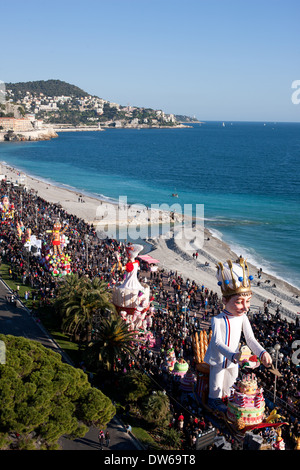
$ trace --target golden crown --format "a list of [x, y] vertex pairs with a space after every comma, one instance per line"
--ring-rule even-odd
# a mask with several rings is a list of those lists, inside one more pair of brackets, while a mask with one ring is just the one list
[[248, 266], [246, 260], [241, 257], [234, 263], [230, 260], [228, 260], [224, 263], [221, 262], [217, 263], [217, 272], [218, 284], [221, 288], [222, 294], [226, 297], [236, 294], [240, 294], [251, 293], [251, 280], [253, 280], [253, 276], [249, 275], [249, 271]]

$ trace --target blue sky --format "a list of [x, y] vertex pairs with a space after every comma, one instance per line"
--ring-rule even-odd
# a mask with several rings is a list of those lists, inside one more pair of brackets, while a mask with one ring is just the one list
[[16, 0], [1, 4], [1, 43], [0, 80], [7, 82], [58, 79], [77, 85], [90, 93], [114, 102], [161, 109], [168, 113], [195, 115], [199, 120], [300, 121], [300, 106], [292, 103], [292, 82], [300, 79], [300, 0], [99, 0], [73, 1], [67, 0], [44, 2], [33, 0]]

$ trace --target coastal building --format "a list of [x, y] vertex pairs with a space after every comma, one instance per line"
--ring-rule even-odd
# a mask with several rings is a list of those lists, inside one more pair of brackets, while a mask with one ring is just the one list
[[28, 119], [24, 118], [19, 118], [19, 119], [11, 117], [0, 117], [0, 128], [2, 131], [6, 131], [23, 132], [33, 130], [33, 126], [32, 122]]
[[48, 104], [44, 104], [39, 106], [39, 110], [46, 111], [52, 111], [57, 109], [57, 104], [55, 103], [49, 102]]
[[120, 105], [116, 103], [111, 102], [107, 102], [107, 103], [111, 108], [115, 108], [119, 110], [120, 109]]

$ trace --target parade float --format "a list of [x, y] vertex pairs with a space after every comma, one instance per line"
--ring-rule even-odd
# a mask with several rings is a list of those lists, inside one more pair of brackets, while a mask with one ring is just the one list
[[135, 312], [139, 311], [140, 313], [145, 312], [150, 308], [150, 288], [148, 285], [140, 283], [137, 277], [139, 266], [139, 261], [135, 259], [143, 248], [143, 245], [127, 245], [126, 250], [128, 261], [126, 264], [124, 269], [125, 273], [125, 278], [122, 282], [115, 285], [113, 289], [112, 300], [118, 312], [123, 311], [132, 316]]
[[26, 228], [21, 220], [17, 220], [14, 227], [18, 239], [23, 245], [27, 252], [34, 256], [39, 257], [41, 256], [42, 244], [42, 240], [38, 238], [34, 233], [33, 235], [31, 228], [29, 227]]
[[164, 370], [165, 370], [168, 372], [172, 372], [174, 368], [174, 366], [176, 362], [176, 357], [174, 348], [173, 347], [169, 349], [166, 352], [165, 358], [163, 366]]
[[29, 229], [26, 229], [24, 234], [22, 238], [20, 239], [24, 242], [24, 247], [33, 255], [39, 257], [41, 256], [42, 240], [38, 239], [36, 235], [32, 234], [31, 228], [27, 228]]
[[16, 225], [16, 229], [17, 235], [19, 240], [21, 241], [24, 233], [25, 228], [22, 221], [17, 221]]
[[65, 234], [68, 228], [67, 224], [62, 230], [62, 226], [58, 218], [53, 225], [53, 229], [45, 231], [47, 234], [51, 234], [51, 238], [50, 243], [44, 242], [43, 247], [43, 253], [41, 261], [44, 266], [53, 276], [57, 277], [65, 276], [71, 274], [71, 256], [63, 252], [68, 243], [68, 238]]
[[15, 208], [13, 203], [10, 203], [9, 199], [7, 195], [3, 195], [0, 206], [1, 218], [1, 223], [3, 224], [7, 224], [12, 222], [14, 218]]
[[227, 409], [227, 417], [231, 422], [235, 423], [239, 426], [247, 427], [248, 426], [259, 425], [263, 421], [265, 414], [265, 402], [263, 394], [263, 389], [258, 387], [257, 379], [254, 373], [243, 374], [241, 378], [237, 380], [231, 391], [231, 395], [228, 400]]
[[206, 330], [200, 330], [200, 333], [196, 332], [192, 337], [192, 346], [194, 354], [195, 362], [195, 367], [197, 375], [196, 390], [196, 394], [199, 398], [201, 402], [206, 403], [208, 396], [209, 372], [209, 365], [203, 361], [204, 359], [207, 348], [211, 338], [211, 330], [209, 335]]
[[[197, 386], [197, 395], [205, 409], [219, 419], [224, 421], [233, 432], [242, 434], [249, 430], [267, 427], [277, 427], [287, 423], [276, 422], [266, 416], [263, 389], [258, 387], [258, 382], [253, 371], [261, 365], [279, 377], [281, 375], [272, 365], [272, 360], [269, 354], [255, 337], [247, 313], [252, 295], [251, 284], [253, 277], [249, 273], [248, 264], [244, 258], [240, 257], [235, 261], [218, 262], [216, 275], [222, 295], [223, 310], [217, 315], [212, 317], [210, 333], [202, 330], [199, 335], [195, 334], [192, 340], [192, 344], [195, 358], [195, 367], [198, 373]], [[247, 343], [241, 347], [242, 341]]]
[[190, 393], [194, 393], [194, 389], [196, 384], [196, 378], [194, 373], [190, 370], [188, 370], [183, 377], [181, 381], [180, 388], [183, 392]]
[[[236, 381], [227, 400], [227, 414], [211, 409], [208, 405], [208, 394], [210, 366], [204, 360], [206, 351], [211, 338], [211, 331], [201, 330], [199, 334], [196, 332], [192, 339], [192, 344], [195, 360], [195, 367], [197, 374], [195, 393], [200, 402], [205, 409], [219, 419], [225, 421], [229, 428], [236, 434], [244, 435], [246, 431], [268, 427], [279, 427], [287, 423], [280, 421], [280, 416], [274, 411], [267, 416], [265, 406], [264, 394], [263, 388], [258, 386], [257, 376], [252, 371], [260, 366], [260, 361], [251, 351], [246, 345], [241, 346], [239, 354], [239, 376]], [[271, 372], [277, 375], [281, 375], [272, 367]]]
[[183, 378], [186, 374], [189, 368], [189, 366], [187, 362], [182, 358], [176, 361], [174, 365], [173, 374], [176, 377], [180, 379], [184, 379]]
[[152, 299], [150, 296], [150, 288], [146, 283], [141, 283], [138, 279], [139, 262], [136, 258], [143, 248], [143, 245], [133, 244], [126, 245], [126, 253], [128, 261], [123, 268], [120, 264], [120, 258], [116, 256], [117, 261], [114, 267], [120, 272], [125, 274], [124, 279], [114, 284], [112, 292], [112, 302], [117, 311], [128, 324], [130, 330], [136, 331], [142, 341], [149, 344], [154, 344], [154, 339], [152, 333], [148, 330], [152, 322], [151, 318], [153, 314], [153, 309], [150, 309], [150, 303]]

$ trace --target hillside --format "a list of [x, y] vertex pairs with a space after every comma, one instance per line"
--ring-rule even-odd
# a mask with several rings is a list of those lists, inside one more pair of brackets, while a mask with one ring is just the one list
[[[40, 122], [51, 125], [56, 128], [80, 126], [111, 127], [142, 127], [146, 128], [153, 127], [183, 127], [174, 114], [166, 114], [161, 110], [157, 110], [133, 106], [123, 106], [89, 94], [78, 87], [60, 80], [51, 79], [44, 81], [36, 81], [13, 83], [6, 83], [6, 100], [11, 104], [15, 104], [21, 113], [33, 115]], [[6, 113], [3, 109], [2, 115]]]
[[25, 97], [28, 92], [32, 94], [40, 95], [41, 93], [48, 97], [61, 96], [71, 96], [79, 98], [82, 97], [87, 97], [88, 93], [76, 86], [60, 80], [51, 79], [46, 81], [41, 80], [39, 81], [35, 81], [12, 83], [6, 83], [6, 89], [10, 89], [15, 97], [21, 99]]

